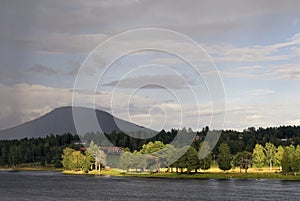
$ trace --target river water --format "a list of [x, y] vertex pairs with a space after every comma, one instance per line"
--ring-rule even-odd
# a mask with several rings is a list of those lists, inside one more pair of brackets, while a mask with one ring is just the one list
[[291, 200], [300, 200], [300, 182], [296, 181], [265, 180], [243, 179], [231, 179], [227, 180], [213, 179], [170, 179], [113, 177], [91, 176], [67, 175], [57, 172], [33, 171], [10, 172], [0, 171], [0, 201], [30, 201], [53, 201], [96, 200], [106, 200], [104, 201], [114, 200], [118, 201], [125, 200], [132, 201], [151, 200], [155, 201], [160, 200], [170, 200], [174, 201], [185, 200], [205, 200], [209, 201], [226, 200], [231, 201], [270, 200], [274, 201]]

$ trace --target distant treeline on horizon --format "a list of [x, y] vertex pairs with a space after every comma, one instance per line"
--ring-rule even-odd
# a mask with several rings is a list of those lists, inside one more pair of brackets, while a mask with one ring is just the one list
[[[88, 143], [93, 140], [97, 144], [102, 143], [97, 141], [99, 133], [88, 133], [81, 137], [68, 133], [67, 134], [57, 135], [51, 134], [44, 138], [26, 138], [19, 140], [0, 140], [0, 166], [11, 166], [28, 163], [42, 165], [52, 165], [55, 167], [61, 167], [61, 158], [62, 152], [65, 147], [68, 147], [79, 150], [83, 145], [81, 141]], [[232, 156], [239, 152], [246, 151], [252, 152], [256, 144], [265, 145], [268, 141], [276, 146], [288, 146], [292, 144], [296, 146], [300, 144], [300, 126], [282, 126], [278, 127], [262, 128], [255, 129], [253, 126], [241, 132], [232, 130], [226, 130], [222, 131], [221, 137], [212, 152], [213, 155], [217, 155], [218, 151], [217, 149], [221, 143], [226, 143], [230, 148]], [[105, 134], [106, 139], [110, 140], [110, 143], [117, 147], [127, 148], [131, 151], [140, 150], [144, 144], [151, 142], [160, 141], [165, 144], [170, 144], [179, 133], [175, 128], [170, 131], [163, 130], [153, 137], [148, 139], [140, 139], [132, 137], [122, 132], [113, 132], [109, 134]], [[190, 146], [199, 147], [200, 142], [204, 140], [210, 128], [206, 127], [199, 131], [192, 131], [192, 129], [183, 129], [184, 132], [180, 132], [196, 136]]]

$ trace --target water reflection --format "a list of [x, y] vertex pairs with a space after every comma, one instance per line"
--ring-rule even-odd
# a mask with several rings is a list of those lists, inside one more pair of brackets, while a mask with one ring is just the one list
[[170, 200], [174, 201], [185, 200], [205, 200], [209, 201], [226, 200], [230, 201], [241, 200], [245, 201], [256, 200], [270, 200], [274, 201], [289, 200], [299, 200], [299, 192], [300, 182], [296, 181], [265, 180], [243, 179], [231, 179], [227, 180], [211, 179], [178, 179], [140, 178], [91, 176], [65, 175], [58, 172], [29, 172], [0, 172], [0, 201], [21, 200], [30, 200], [34, 201], [47, 200], [106, 200], [128, 200], [132, 201], [137, 200]]

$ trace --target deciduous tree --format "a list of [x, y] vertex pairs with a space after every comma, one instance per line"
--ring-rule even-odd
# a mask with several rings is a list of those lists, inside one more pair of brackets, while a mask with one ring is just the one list
[[278, 146], [278, 149], [277, 147], [274, 159], [274, 164], [280, 167], [280, 170], [282, 170], [282, 167], [281, 162], [283, 158], [284, 149], [283, 146]]
[[68, 170], [72, 170], [73, 165], [72, 156], [73, 152], [75, 152], [75, 150], [68, 147], [66, 147], [63, 151], [62, 158], [62, 162], [64, 169]]
[[256, 145], [253, 151], [252, 158], [253, 165], [257, 168], [262, 168], [264, 166], [266, 159], [266, 155], [265, 155], [263, 146], [259, 144], [256, 144]]
[[274, 144], [267, 142], [265, 145], [265, 151], [266, 159], [268, 162], [270, 169], [271, 170], [272, 170], [272, 166], [273, 164], [276, 151], [276, 146], [275, 148]]
[[248, 169], [252, 163], [252, 154], [250, 152], [246, 151], [243, 152], [240, 152], [235, 155], [233, 162], [235, 166], [239, 166], [240, 168], [240, 174], [242, 169], [245, 169], [246, 174]]

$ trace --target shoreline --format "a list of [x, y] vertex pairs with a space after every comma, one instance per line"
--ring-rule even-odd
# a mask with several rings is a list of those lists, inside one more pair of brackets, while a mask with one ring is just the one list
[[131, 173], [127, 173], [116, 170], [112, 170], [106, 171], [104, 170], [99, 173], [98, 171], [93, 171], [88, 173], [84, 173], [80, 171], [68, 171], [64, 170], [62, 174], [75, 175], [93, 175], [119, 177], [145, 178], [155, 178], [178, 179], [232, 179], [249, 179], [260, 180], [264, 179], [275, 180], [283, 180], [296, 181], [300, 181], [300, 173], [296, 176], [292, 175], [293, 174], [284, 175], [280, 173], [270, 173], [264, 172], [252, 173], [254, 172], [246, 173], [238, 173], [234, 172], [219, 173], [221, 172], [215, 173], [210, 172], [204, 173], [194, 173], [190, 174], [172, 173]]
[[63, 170], [63, 168], [46, 167], [42, 166], [34, 166], [18, 167], [10, 167], [4, 166], [6, 167], [0, 166], [0, 171], [17, 171], [15, 172], [20, 171], [47, 171], [62, 172]]
[[79, 175], [102, 176], [122, 177], [143, 178], [150, 178], [183, 179], [250, 179], [259, 180], [263, 179], [278, 180], [300, 181], [300, 173], [296, 175], [292, 174], [285, 175], [280, 173], [270, 172], [254, 172], [242, 173], [230, 171], [225, 173], [221, 172], [210, 172], [202, 173], [204, 172], [187, 174], [183, 173], [167, 173], [163, 172], [159, 173], [143, 173], [125, 172], [118, 169], [104, 170], [100, 171], [91, 171], [87, 173], [80, 171], [74, 171], [64, 170], [61, 168], [48, 167], [36, 166], [31, 167], [15, 167], [17, 168], [9, 167], [0, 167], [0, 171], [9, 171], [13, 172], [24, 171], [47, 171], [60, 172], [67, 175]]

